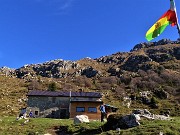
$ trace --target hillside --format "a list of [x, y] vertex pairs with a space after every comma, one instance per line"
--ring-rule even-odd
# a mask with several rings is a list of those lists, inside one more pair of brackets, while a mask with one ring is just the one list
[[[176, 116], [180, 115], [180, 41], [172, 41], [163, 39], [157, 42], [137, 44], [130, 52], [120, 52], [110, 55], [94, 59], [86, 58], [76, 61], [67, 61], [60, 59], [48, 61], [43, 63], [26, 65], [18, 69], [11, 69], [3, 66], [0, 70], [0, 78], [1, 84], [0, 88], [1, 98], [0, 108], [3, 115], [17, 115], [19, 108], [26, 106], [26, 98], [25, 96], [28, 91], [33, 89], [40, 90], [47, 90], [50, 84], [55, 83], [57, 90], [70, 91], [68, 90], [77, 91], [81, 89], [84, 91], [97, 91], [103, 93], [103, 98], [105, 102], [119, 107], [119, 113], [126, 113], [135, 108], [147, 108], [152, 110], [152, 112], [161, 113], [168, 110], [170, 111], [172, 116]], [[125, 97], [131, 98], [131, 103], [130, 108], [126, 107]]]

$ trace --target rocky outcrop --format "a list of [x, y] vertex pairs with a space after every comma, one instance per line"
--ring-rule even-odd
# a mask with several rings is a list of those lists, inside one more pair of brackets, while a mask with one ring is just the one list
[[87, 67], [83, 69], [82, 68], [81, 75], [84, 75], [89, 78], [96, 76], [97, 74], [101, 74], [99, 72], [91, 67]]
[[34, 76], [39, 75], [43, 77], [47, 77], [52, 78], [50, 77], [56, 78], [60, 78], [68, 76], [69, 70], [76, 69], [78, 68], [78, 64], [77, 63], [72, 61], [56, 60], [51, 60], [53, 61], [44, 62], [46, 63], [38, 64], [26, 65], [20, 68], [15, 71], [17, 75], [18, 78], [23, 78], [27, 76], [36, 77]]
[[180, 47], [175, 47], [177, 48], [173, 48], [173, 52], [172, 55], [178, 60], [180, 60]]
[[53, 60], [40, 64], [36, 64], [26, 65], [20, 68], [15, 70], [15, 72], [18, 78], [28, 79], [29, 78], [37, 78], [37, 76], [39, 76], [51, 78], [65, 78], [68, 76], [76, 77], [79, 76], [84, 75], [89, 78], [93, 77], [101, 73], [95, 69], [91, 66], [84, 67], [77, 63], [78, 62], [71, 61], [57, 60]]
[[0, 70], [0, 75], [9, 76], [13, 77], [14, 75], [15, 77], [15, 71], [14, 73], [15, 69], [13, 69], [6, 67], [1, 67]]
[[134, 46], [134, 48], [130, 51], [133, 52], [131, 51], [135, 51], [145, 48], [147, 48], [160, 45], [173, 44], [180, 44], [180, 41], [179, 40], [175, 41], [171, 41], [170, 39], [161, 39], [163, 40], [159, 40], [158, 42], [148, 42], [140, 43]]
[[146, 109], [135, 109], [137, 110], [133, 110], [133, 114], [137, 115], [142, 118], [150, 119], [155, 120], [170, 120], [172, 119], [168, 116], [162, 115], [158, 115], [152, 114]]
[[145, 118], [151, 120], [170, 120], [172, 119], [168, 116], [162, 115], [156, 115], [151, 113], [146, 109], [137, 109], [133, 110], [132, 114], [127, 115], [123, 116], [119, 115], [120, 114], [115, 114], [109, 115], [108, 120], [107, 118], [107, 122], [104, 126], [105, 130], [114, 130], [118, 128], [122, 129], [126, 129], [138, 126], [140, 125], [139, 120], [140, 122], [141, 118]]
[[139, 68], [138, 68], [140, 64], [143, 64], [147, 62], [151, 62], [153, 60], [146, 55], [131, 55], [127, 60], [121, 67], [121, 69], [129, 71], [133, 71], [134, 72], [139, 70]]
[[151, 116], [152, 114], [146, 109], [136, 109], [132, 111], [133, 114], [146, 115], [147, 115]]
[[125, 129], [135, 127], [140, 125], [139, 121], [138, 123], [139, 117], [137, 117], [133, 114], [128, 115], [124, 116], [120, 116], [116, 114], [112, 114], [114, 115], [110, 115], [107, 120], [107, 123], [104, 125], [106, 130], [114, 130], [118, 128], [123, 129]]
[[[102, 70], [103, 68], [103, 73], [107, 73], [111, 76], [116, 76], [122, 78], [126, 74], [124, 71], [136, 73], [138, 70], [142, 70], [146, 71], [151, 70], [158, 71], [167, 67], [171, 68], [173, 66], [167, 65], [160, 65], [164, 62], [167, 62], [176, 60], [180, 60], [180, 46], [177, 45], [180, 44], [180, 41], [171, 41], [168, 39], [163, 39], [157, 42], [150, 42], [137, 44], [130, 52], [120, 52], [108, 56], [104, 56], [93, 60], [89, 58], [84, 59], [84, 64], [73, 61], [67, 61], [60, 59], [48, 61], [44, 63], [39, 64], [35, 64], [25, 65], [19, 69], [13, 70], [6, 67], [0, 68], [0, 73], [5, 75], [12, 76], [24, 79], [37, 79], [39, 76], [51, 78], [65, 78], [69, 76], [71, 77], [84, 76], [91, 78], [102, 74]], [[104, 68], [106, 64], [107, 65], [107, 69]], [[178, 64], [175, 65], [178, 69]], [[97, 69], [94, 67], [98, 67]]]
[[110, 63], [108, 64], [115, 63], [120, 64], [124, 62], [125, 60], [129, 55], [129, 53], [125, 52], [120, 53], [122, 52], [118, 52], [118, 53], [110, 55], [111, 56], [104, 56], [97, 59], [96, 60], [97, 62], [108, 63], [106, 64]]
[[168, 48], [163, 47], [165, 48], [161, 47], [162, 48], [152, 48], [147, 50], [146, 52], [149, 57], [154, 61], [159, 62], [164, 62], [175, 59], [180, 60], [180, 46], [176, 46], [178, 47]]

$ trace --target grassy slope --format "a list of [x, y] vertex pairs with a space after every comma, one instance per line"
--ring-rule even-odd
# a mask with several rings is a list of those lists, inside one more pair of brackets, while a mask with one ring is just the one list
[[168, 121], [154, 120], [152, 121], [144, 120], [140, 122], [141, 124], [140, 126], [126, 130], [122, 130], [122, 135], [150, 135], [154, 134], [152, 135], [157, 135], [161, 132], [162, 132], [166, 135], [179, 135], [180, 131], [180, 118], [176, 117], [177, 118], [173, 118], [173, 120]]
[[[0, 120], [0, 134], [2, 135], [9, 134], [13, 135], [17, 134], [21, 135], [28, 134], [39, 134], [50, 133], [54, 135], [58, 132], [57, 131], [71, 134], [76, 135], [90, 135], [95, 134], [100, 135], [112, 135], [117, 134], [117, 131], [112, 131], [114, 130], [108, 131], [104, 131], [104, 129], [99, 127], [101, 127], [104, 123], [102, 123], [98, 121], [93, 121], [89, 123], [84, 123], [76, 125], [73, 124], [73, 120], [68, 119], [64, 120], [60, 119], [56, 119], [38, 118], [30, 119], [30, 122], [26, 124], [22, 124], [25, 120], [24, 119], [17, 121], [16, 121], [15, 117], [1, 117]], [[172, 121], [168, 121], [152, 120], [154, 121], [142, 120], [140, 121], [141, 125], [137, 127], [132, 128], [125, 130], [121, 130], [121, 135], [146, 135], [159, 134], [160, 131], [164, 133], [166, 135], [179, 135], [180, 129], [180, 117], [176, 117], [171, 120]]]
[[[24, 80], [16, 79], [18, 78], [13, 78], [2, 76], [0, 76], [0, 115], [17, 115], [21, 107], [25, 107], [26, 105], [24, 100], [26, 99], [27, 88], [25, 86]], [[18, 102], [18, 99], [22, 99], [20, 100]]]
[[72, 120], [58, 120], [52, 119], [40, 118], [30, 119], [30, 121], [28, 123], [24, 124], [25, 119], [22, 119], [17, 121], [15, 117], [3, 117], [2, 119], [1, 117], [0, 128], [0, 134], [3, 135], [7, 134], [10, 135], [16, 135], [35, 134], [39, 134], [53, 132], [53, 127], [61, 125], [61, 126], [66, 125], [70, 125], [72, 122]]

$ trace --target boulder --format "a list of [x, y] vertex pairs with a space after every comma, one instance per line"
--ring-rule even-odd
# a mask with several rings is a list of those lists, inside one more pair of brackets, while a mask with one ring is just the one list
[[129, 108], [131, 104], [131, 98], [127, 97], [124, 97], [123, 100], [123, 106], [127, 106], [125, 107]]
[[112, 114], [114, 115], [110, 115], [107, 120], [107, 123], [104, 125], [106, 130], [114, 130], [118, 128], [125, 129], [135, 127], [140, 125], [141, 124], [137, 121], [140, 120], [140, 117], [133, 114], [128, 115], [124, 116], [120, 116], [116, 114]]
[[81, 75], [84, 75], [89, 78], [96, 76], [98, 73], [99, 72], [90, 66], [89, 66], [84, 69], [82, 69]]
[[146, 109], [137, 109], [132, 111], [133, 113], [134, 114], [136, 115], [134, 116], [139, 116], [141, 118], [142, 117], [147, 119], [160, 120], [170, 120], [171, 118], [170, 119], [168, 113], [167, 116], [163, 115], [158, 115], [152, 114]]
[[89, 120], [88, 116], [84, 115], [78, 115], [76, 116], [75, 116], [74, 120], [74, 124], [85, 123], [89, 122]]

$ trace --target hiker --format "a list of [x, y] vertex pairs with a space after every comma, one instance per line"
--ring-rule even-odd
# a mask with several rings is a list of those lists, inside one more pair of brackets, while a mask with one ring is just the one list
[[20, 112], [19, 117], [24, 117], [24, 116], [26, 112], [26, 108], [22, 108]]
[[105, 105], [104, 104], [100, 106], [101, 116], [101, 122], [104, 122], [104, 118], [107, 118], [107, 113], [106, 112]]
[[29, 117], [33, 118], [31, 117], [33, 117], [33, 112], [31, 110], [29, 113]]
[[22, 118], [26, 119], [26, 108], [25, 108], [21, 109], [21, 110], [19, 114], [19, 117], [16, 118], [16, 120], [22, 119]]

